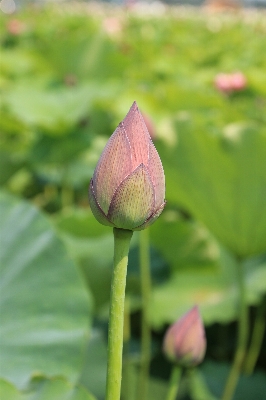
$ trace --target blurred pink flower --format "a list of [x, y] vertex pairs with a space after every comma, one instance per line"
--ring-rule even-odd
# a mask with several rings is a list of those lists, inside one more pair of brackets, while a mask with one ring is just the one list
[[220, 91], [226, 93], [230, 93], [236, 91], [240, 91], [246, 88], [247, 84], [247, 81], [245, 75], [241, 72], [235, 72], [229, 74], [221, 73], [217, 74], [214, 81], [215, 87]]
[[108, 17], [103, 20], [103, 28], [106, 33], [110, 36], [115, 36], [119, 34], [122, 30], [122, 25], [120, 20], [116, 17]]
[[163, 346], [165, 354], [170, 360], [178, 365], [185, 367], [190, 367], [198, 365], [204, 359], [206, 348], [206, 342], [204, 326], [197, 306], [195, 306], [176, 322], [170, 326], [166, 333]]
[[231, 75], [231, 82], [232, 90], [239, 91], [243, 90], [247, 86], [247, 82], [246, 78], [242, 72], [236, 72]]
[[130, 9], [132, 8], [133, 9], [137, 2], [137, 0], [125, 0], [124, 3], [127, 8]]
[[230, 76], [227, 74], [223, 73], [219, 73], [215, 78], [215, 80], [214, 82], [217, 89], [222, 92], [229, 92], [231, 91], [231, 87]]
[[24, 23], [17, 19], [12, 19], [8, 21], [7, 26], [7, 31], [11, 34], [15, 36], [18, 36], [25, 31], [25, 27]]

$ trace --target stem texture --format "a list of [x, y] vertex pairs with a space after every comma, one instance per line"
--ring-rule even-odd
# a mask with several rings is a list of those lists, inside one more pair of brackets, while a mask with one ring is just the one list
[[250, 376], [253, 372], [262, 346], [266, 323], [265, 316], [266, 305], [263, 301], [258, 307], [257, 310], [251, 341], [250, 347], [246, 357], [245, 364], [245, 373]]
[[109, 322], [108, 339], [108, 358], [107, 371], [106, 394], [106, 400], [120, 400], [122, 369], [123, 336], [124, 314], [125, 291], [129, 248], [130, 242], [133, 232], [129, 230], [114, 228], [114, 265], [111, 290]]
[[180, 382], [181, 374], [182, 371], [180, 367], [175, 365], [174, 365], [172, 369], [169, 385], [169, 388], [167, 396], [167, 400], [176, 400], [176, 399], [178, 392]]
[[234, 359], [232, 367], [227, 380], [222, 398], [222, 400], [230, 400], [233, 398], [234, 394], [241, 372], [246, 353], [246, 349], [247, 345], [249, 329], [248, 322], [248, 308], [246, 304], [246, 290], [244, 278], [244, 269], [243, 263], [239, 260], [237, 260], [238, 275], [239, 297], [239, 310], [238, 333], [238, 341]]

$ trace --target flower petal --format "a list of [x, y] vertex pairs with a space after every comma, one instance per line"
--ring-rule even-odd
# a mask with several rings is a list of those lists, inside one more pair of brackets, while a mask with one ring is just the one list
[[154, 187], [155, 195], [155, 209], [159, 208], [164, 202], [165, 196], [165, 179], [163, 167], [160, 158], [154, 145], [151, 141], [150, 143], [149, 150], [149, 157], [148, 168], [152, 182]]
[[148, 130], [146, 126], [143, 118], [139, 110], [136, 102], [134, 102], [130, 109], [128, 113], [122, 122], [128, 139], [130, 144], [130, 150], [132, 166], [132, 171], [136, 168], [142, 163], [147, 167], [149, 156], [149, 144], [151, 140]]
[[147, 169], [142, 163], [135, 171], [124, 180], [118, 188], [112, 200], [108, 213], [108, 217], [116, 227], [126, 229], [133, 229], [146, 221], [153, 212], [154, 208], [154, 190]]
[[123, 127], [121, 123], [108, 141], [98, 162], [93, 177], [93, 184], [95, 196], [103, 211], [107, 214], [111, 201], [116, 189], [125, 178], [132, 170], [130, 154], [130, 146]]
[[135, 228], [134, 227], [134, 231], [139, 231], [144, 229], [148, 227], [154, 223], [160, 215], [162, 212], [165, 206], [166, 202], [164, 202], [159, 208], [159, 209], [152, 214], [143, 224]]
[[89, 190], [89, 203], [94, 216], [101, 224], [108, 226], [114, 226], [108, 219], [97, 202], [97, 200], [96, 200], [93, 188], [93, 182], [92, 178], [90, 183]]

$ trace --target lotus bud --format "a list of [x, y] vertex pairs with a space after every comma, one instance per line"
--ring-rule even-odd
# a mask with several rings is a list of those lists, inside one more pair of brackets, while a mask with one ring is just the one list
[[227, 93], [231, 93], [235, 91], [240, 91], [246, 88], [247, 84], [247, 81], [245, 75], [241, 72], [234, 72], [236, 73], [227, 74], [221, 73], [216, 76], [214, 82], [217, 89], [222, 92]]
[[206, 342], [204, 326], [197, 306], [195, 306], [174, 324], [170, 326], [166, 333], [164, 340], [163, 348], [166, 355], [171, 361], [183, 367], [192, 367], [197, 365], [204, 359], [206, 348]]
[[89, 192], [89, 202], [93, 213], [96, 219], [104, 225], [131, 230], [141, 230], [152, 224], [162, 212], [165, 205], [165, 179], [162, 164], [158, 154], [153, 144], [143, 118], [135, 101], [125, 118], [119, 125], [108, 141], [99, 160], [90, 183]]
[[241, 72], [236, 72], [231, 75], [231, 82], [232, 90], [239, 91], [240, 91], [246, 88], [247, 84], [247, 81], [245, 75]]
[[228, 74], [223, 73], [219, 73], [215, 78], [214, 82], [217, 89], [222, 92], [227, 93], [231, 91], [231, 82], [230, 75]]

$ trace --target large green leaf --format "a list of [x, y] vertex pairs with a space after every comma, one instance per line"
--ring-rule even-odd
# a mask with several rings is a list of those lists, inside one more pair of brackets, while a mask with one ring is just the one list
[[[226, 252], [222, 252], [216, 263], [212, 265], [199, 265], [195, 264], [174, 273], [166, 284], [154, 287], [151, 305], [151, 320], [155, 328], [161, 327], [165, 324], [174, 322], [188, 310], [196, 304], [199, 305], [205, 323], [209, 324], [217, 322], [226, 323], [236, 319], [238, 315], [238, 303], [239, 297], [237, 281], [236, 264], [233, 258], [229, 256]], [[245, 277], [247, 292], [247, 304], [252, 305], [259, 304], [266, 290], [266, 266], [265, 259], [247, 261], [243, 266], [245, 273]]]
[[79, 264], [84, 274], [86, 281], [92, 292], [95, 300], [95, 305], [96, 311], [109, 301], [111, 281], [113, 254], [113, 236], [112, 229], [99, 224], [90, 210], [71, 209], [56, 216], [55, 222], [62, 238], [70, 254]]
[[[106, 316], [107, 306], [109, 301], [110, 293], [114, 246], [113, 239], [113, 232], [111, 228], [99, 224], [93, 215], [90, 209], [84, 209], [71, 208], [57, 215], [54, 220], [62, 238], [70, 254], [79, 264], [85, 276], [87, 283], [93, 294], [95, 301], [95, 305], [96, 311], [102, 312]], [[134, 256], [134, 250], [139, 234], [135, 234], [132, 239], [131, 244], [131, 250], [133, 247], [133, 256], [137, 264], [138, 262]], [[128, 271], [127, 286], [131, 286], [130, 281], [134, 271], [131, 275], [131, 263], [130, 261]]]
[[10, 383], [2, 379], [0, 381], [0, 393], [2, 399], [15, 400], [82, 400], [96, 400], [95, 397], [88, 393], [84, 387], [80, 386], [74, 386], [68, 382], [61, 378], [51, 379], [50, 380], [43, 377], [38, 377], [32, 384], [32, 389], [28, 390], [24, 392], [20, 392]]
[[[80, 121], [87, 116], [90, 109], [92, 100], [96, 93], [96, 88], [92, 85], [85, 85], [81, 87], [68, 88], [64, 87], [51, 90], [47, 90], [41, 82], [31, 87], [27, 82], [16, 86], [11, 89], [6, 96], [6, 102], [12, 114], [28, 125], [32, 126], [36, 126], [54, 134], [64, 134], [67, 129]], [[23, 103], [23, 111], [20, 105]]]
[[184, 269], [193, 265], [212, 265], [216, 261], [219, 254], [219, 247], [217, 243], [213, 238], [205, 227], [200, 223], [183, 218], [177, 210], [172, 210], [167, 205], [162, 215], [150, 229], [151, 243], [158, 249], [170, 266], [173, 271]]
[[170, 145], [162, 148], [161, 153], [166, 175], [168, 200], [178, 202], [204, 223], [216, 237], [237, 255], [243, 257], [266, 252], [266, 209], [265, 205], [266, 193], [266, 173], [265, 169], [266, 151], [266, 133], [259, 125], [245, 124], [236, 124], [228, 126], [221, 132], [216, 132], [215, 125], [207, 123], [206, 119], [193, 115], [193, 123], [188, 114], [179, 118], [176, 123], [176, 136]]
[[7, 398], [10, 400], [21, 400], [21, 396], [22, 397], [20, 393], [15, 386], [14, 386], [10, 383], [2, 379], [0, 379], [0, 393], [2, 398]]
[[0, 300], [1, 314], [1, 324], [0, 339], [1, 353], [0, 374], [19, 387], [24, 387], [32, 375], [36, 373], [42, 373], [48, 376], [61, 375], [73, 381], [78, 377], [81, 367], [84, 349], [89, 330], [89, 325], [91, 314], [91, 300], [75, 265], [68, 256], [63, 245], [54, 232], [50, 223], [45, 216], [29, 203], [17, 199], [1, 192], [0, 198], [1, 270], [1, 296]]
[[[266, 376], [265, 371], [257, 369], [252, 376], [246, 376], [242, 375], [237, 386], [236, 391], [234, 396], [234, 400], [264, 400], [266, 391]], [[214, 361], [208, 361], [203, 363], [202, 367], [200, 368], [211, 391], [214, 394], [220, 398], [223, 392], [225, 383], [227, 378], [230, 371], [230, 366], [229, 364], [213, 362]]]
[[104, 337], [103, 332], [95, 329], [92, 332], [91, 338], [88, 344], [86, 354], [86, 358], [80, 379], [80, 383], [90, 390], [98, 399], [103, 399], [105, 395], [106, 378], [107, 364], [107, 338]]

